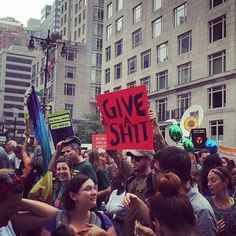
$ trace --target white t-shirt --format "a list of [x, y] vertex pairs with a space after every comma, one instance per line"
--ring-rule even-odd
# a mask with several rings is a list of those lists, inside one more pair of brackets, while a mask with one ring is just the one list
[[117, 195], [117, 190], [113, 190], [109, 198], [108, 202], [106, 206], [107, 206], [107, 210], [112, 213], [115, 214], [120, 214], [120, 213], [122, 214], [125, 210], [124, 206], [125, 190], [121, 195]]
[[9, 224], [3, 227], [0, 227], [0, 236], [16, 236], [12, 226], [11, 221], [10, 221], [7, 223]]

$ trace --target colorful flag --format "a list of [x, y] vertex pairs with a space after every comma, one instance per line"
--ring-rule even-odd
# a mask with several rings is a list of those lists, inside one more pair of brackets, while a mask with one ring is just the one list
[[36, 184], [31, 190], [29, 194], [29, 197], [35, 195], [40, 191], [42, 191], [41, 193], [41, 197], [43, 201], [49, 201], [52, 190], [52, 174], [48, 169], [48, 165], [50, 161], [51, 157], [51, 150], [47, 131], [45, 121], [35, 90], [34, 86], [32, 86], [31, 94], [29, 96], [27, 100], [27, 105], [29, 113], [29, 116], [33, 123], [33, 124], [35, 135], [41, 147], [43, 162], [43, 171], [44, 175]]
[[32, 120], [34, 129], [35, 135], [41, 147], [43, 160], [43, 170], [44, 174], [47, 172], [49, 163], [51, 158], [51, 150], [47, 131], [45, 121], [35, 90], [34, 86], [32, 86], [32, 90], [30, 95], [27, 100], [27, 105], [29, 113], [30, 119]]

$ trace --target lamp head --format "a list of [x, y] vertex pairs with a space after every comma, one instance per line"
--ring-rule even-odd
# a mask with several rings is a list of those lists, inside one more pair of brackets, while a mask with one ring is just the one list
[[34, 51], [34, 49], [35, 49], [33, 36], [31, 36], [31, 39], [29, 41], [28, 48], [30, 51]]

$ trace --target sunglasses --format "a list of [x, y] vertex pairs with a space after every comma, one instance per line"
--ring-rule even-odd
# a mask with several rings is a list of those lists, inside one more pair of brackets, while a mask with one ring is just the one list
[[142, 159], [143, 159], [147, 160], [148, 158], [144, 156], [131, 156], [131, 161], [135, 161], [138, 162]]

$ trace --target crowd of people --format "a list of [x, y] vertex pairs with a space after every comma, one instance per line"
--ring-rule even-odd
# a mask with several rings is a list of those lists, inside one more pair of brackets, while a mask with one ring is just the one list
[[[161, 133], [155, 118], [155, 113], [149, 111], [149, 117], [153, 127], [153, 150], [107, 150], [103, 149], [82, 151], [80, 138], [71, 135], [58, 143], [50, 161], [48, 169], [53, 173], [51, 198], [46, 199], [42, 196], [45, 186], [39, 186], [32, 200], [31, 190], [43, 175], [41, 150], [39, 144], [35, 142], [33, 151], [29, 152], [28, 141], [29, 135], [27, 131], [24, 145], [19, 145], [13, 140], [8, 140], [4, 148], [0, 146], [0, 236], [28, 235], [51, 236], [57, 235], [112, 236], [213, 236], [219, 235], [226, 236], [236, 235], [236, 167], [233, 159], [222, 157], [217, 153], [210, 153], [210, 150], [202, 150], [190, 153], [180, 146], [168, 146]], [[197, 171], [193, 167], [190, 156], [194, 156], [197, 164]]]

